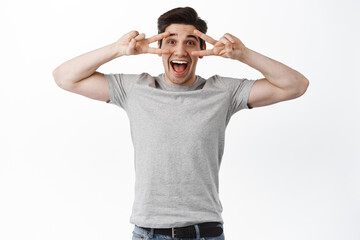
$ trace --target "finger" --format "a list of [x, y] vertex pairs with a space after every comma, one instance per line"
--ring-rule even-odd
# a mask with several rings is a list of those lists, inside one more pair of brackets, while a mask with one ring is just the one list
[[137, 41], [145, 39], [145, 34], [143, 33], [140, 34], [135, 37], [135, 41], [136, 39]]
[[133, 37], [133, 40], [132, 38], [129, 44], [129, 47], [133, 49], [133, 47], [134, 49], [136, 45], [136, 41]]
[[224, 45], [228, 44], [232, 44], [231, 43], [227, 38], [223, 37], [222, 36], [219, 40], [219, 42], [223, 43]]
[[215, 55], [213, 51], [213, 49], [209, 49], [207, 50], [195, 51], [191, 52], [191, 55], [196, 56], [202, 57], [203, 56], [208, 56]]
[[234, 36], [228, 33], [227, 33], [223, 36], [231, 42], [231, 43], [235, 43], [235, 41]]
[[169, 53], [169, 50], [167, 50], [156, 48], [155, 48], [150, 47], [146, 49], [146, 53], [157, 54], [164, 54]]
[[225, 54], [226, 53], [226, 49], [222, 50], [219, 54], [221, 56]]
[[207, 42], [213, 45], [215, 45], [217, 41], [215, 40], [211, 37], [195, 29], [194, 31], [195, 35], [196, 35]]
[[[220, 42], [224, 44], [225, 45], [225, 49], [224, 50], [228, 52], [232, 51], [233, 45], [232, 47], [232, 42], [230, 42], [227, 38], [223, 37], [221, 37], [219, 41]], [[222, 55], [223, 53], [223, 49], [219, 54]]]
[[135, 31], [129, 31], [131, 32], [127, 33], [127, 35], [130, 39], [135, 37], [139, 35], [139, 32], [134, 30]]
[[147, 39], [148, 43], [152, 43], [160, 40], [164, 38], [169, 36], [170, 34], [170, 32], [163, 32], [165, 33], [158, 34], [151, 37]]
[[225, 50], [227, 50], [229, 52], [233, 50], [233, 47], [231, 43], [230, 42], [226, 44], [225, 45]]

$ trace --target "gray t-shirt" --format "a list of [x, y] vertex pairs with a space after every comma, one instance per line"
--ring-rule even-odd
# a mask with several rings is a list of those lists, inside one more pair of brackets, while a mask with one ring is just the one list
[[184, 86], [171, 85], [164, 80], [164, 74], [154, 77], [144, 72], [143, 74], [105, 74], [109, 86], [110, 102], [124, 109], [129, 119], [132, 140], [134, 148], [135, 174], [135, 195], [130, 222], [142, 227], [160, 228], [181, 227], [198, 223], [215, 221], [223, 223], [222, 214], [222, 207], [219, 197], [219, 170], [224, 149], [225, 130], [231, 116], [236, 112], [242, 109], [248, 109], [247, 100], [254, 80], [227, 78], [216, 75], [206, 80], [198, 76], [192, 85]]

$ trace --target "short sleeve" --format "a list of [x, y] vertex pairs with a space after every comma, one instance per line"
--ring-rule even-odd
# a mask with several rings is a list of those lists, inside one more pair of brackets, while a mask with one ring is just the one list
[[131, 90], [136, 81], [139, 77], [139, 75], [133, 74], [104, 74], [107, 81], [108, 82], [109, 92], [110, 101], [108, 103], [114, 104], [126, 110], [127, 106], [128, 97]]
[[250, 109], [248, 105], [248, 100], [251, 89], [256, 80], [251, 80], [244, 78], [240, 78], [242, 79], [234, 78], [224, 77], [216, 76], [221, 79], [221, 83], [227, 88], [230, 96], [230, 100], [229, 111], [230, 115], [232, 115], [237, 112], [243, 109]]

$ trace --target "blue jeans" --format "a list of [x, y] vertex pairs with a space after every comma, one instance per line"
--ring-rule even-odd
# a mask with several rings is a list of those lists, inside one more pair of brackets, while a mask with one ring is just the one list
[[[158, 234], [154, 234], [152, 229], [148, 231], [135, 225], [134, 229], [133, 234], [132, 240], [179, 240], [180, 238], [173, 238], [170, 236], [162, 235]], [[214, 237], [200, 237], [199, 233], [199, 229], [197, 225], [195, 225], [196, 232], [197, 234], [197, 238], [182, 238], [180, 239], [183, 240], [223, 240], [225, 239], [224, 235], [224, 231], [220, 236]], [[220, 227], [223, 228], [223, 224], [219, 224]]]

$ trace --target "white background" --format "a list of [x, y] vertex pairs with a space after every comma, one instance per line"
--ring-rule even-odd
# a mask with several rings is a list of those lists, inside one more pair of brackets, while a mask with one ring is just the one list
[[[133, 149], [127, 115], [121, 108], [64, 91], [57, 86], [52, 77], [53, 69], [71, 58], [112, 43], [129, 31], [135, 29], [150, 36], [157, 33], [156, 22], [159, 15], [175, 7], [188, 5], [194, 7], [202, 18], [208, 21], [208, 34], [217, 39], [227, 32], [239, 37], [247, 47], [296, 69], [310, 80], [308, 91], [300, 98], [266, 107], [240, 111], [231, 119], [226, 132], [225, 151], [220, 172], [220, 196], [224, 209], [223, 214], [226, 240], [249, 239], [304, 240], [360, 240], [360, 228], [359, 79], [359, 21], [360, 3], [355, 0], [333, 1], [284, 1], [249, 0], [243, 1], [110, 1], [78, 1], [68, 0], [46, 1], [35, 0], [31, 1], [1, 1], [0, 6], [1, 39], [0, 49], [1, 64], [0, 99], [1, 108], [0, 131], [0, 240], [64, 240], [130, 240], [133, 226], [129, 221], [134, 193]], [[242, 63], [217, 57], [207, 57], [199, 61], [197, 74], [207, 77], [217, 74], [227, 76], [254, 79], [263, 77], [261, 73]], [[135, 73], [148, 72], [156, 75], [163, 72], [161, 58], [155, 55], [143, 55], [116, 59], [102, 66], [98, 70], [105, 73]]]

